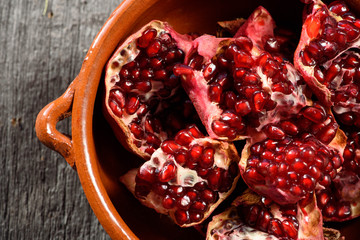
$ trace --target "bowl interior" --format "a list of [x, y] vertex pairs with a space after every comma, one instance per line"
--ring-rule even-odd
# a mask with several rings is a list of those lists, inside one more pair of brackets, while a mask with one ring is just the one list
[[[94, 109], [94, 118], [93, 127], [95, 147], [97, 153], [101, 179], [112, 202], [120, 215], [135, 234], [141, 239], [196, 239], [203, 238], [194, 228], [182, 229], [175, 225], [165, 216], [158, 214], [153, 210], [142, 206], [122, 184], [118, 180], [119, 176], [131, 169], [140, 166], [142, 160], [125, 150], [116, 139], [109, 125], [102, 115], [102, 97], [104, 89], [103, 85], [103, 81], [100, 81]], [[150, 21], [156, 19], [167, 21], [178, 31], [184, 33], [190, 32], [207, 33], [216, 33], [216, 21], [229, 20], [241, 17], [246, 18], [257, 6], [262, 5], [272, 14], [276, 22], [279, 26], [291, 29], [296, 32], [300, 32], [303, 6], [299, 1], [283, 1], [279, 0], [265, 1], [242, 1], [188, 0], [179, 1], [175, 0], [165, 0], [161, 1], [155, 1], [139, 18], [132, 20], [127, 32], [124, 33], [124, 38]], [[345, 232], [350, 232], [352, 228], [351, 229], [347, 223]], [[355, 227], [355, 221], [349, 225]], [[226, 208], [226, 202], [222, 207]], [[235, 192], [232, 196], [236, 196]], [[120, 42], [124, 39], [119, 39]], [[359, 225], [359, 220], [356, 225]]]

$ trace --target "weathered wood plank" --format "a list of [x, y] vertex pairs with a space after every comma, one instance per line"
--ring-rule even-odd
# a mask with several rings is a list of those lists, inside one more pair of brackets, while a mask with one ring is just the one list
[[[15, 0], [11, 1], [0, 1], [0, 137], [0, 239], [109, 239], [107, 235], [93, 213], [86, 199], [75, 171], [70, 168], [62, 157], [48, 149], [37, 140], [34, 130], [35, 119], [37, 114], [46, 104], [62, 94], [80, 70], [82, 61], [94, 37], [110, 14], [121, 1], [117, 0], [98, 1], [94, 0], [49, 0], [47, 13], [43, 15], [45, 0]], [[59, 125], [60, 131], [70, 132], [70, 125], [69, 121]]]

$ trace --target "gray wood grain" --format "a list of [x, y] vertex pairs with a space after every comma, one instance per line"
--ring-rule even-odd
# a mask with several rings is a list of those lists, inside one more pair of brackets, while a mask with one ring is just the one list
[[[109, 238], [90, 208], [79, 182], [76, 172], [72, 170], [61, 156], [45, 147], [37, 140], [34, 128], [36, 115], [46, 104], [61, 95], [80, 70], [83, 58], [94, 37], [108, 17], [122, 0], [48, 0], [47, 14], [43, 15], [45, 0], [0, 0], [0, 140], [0, 239], [105, 239]], [[70, 121], [59, 124], [59, 130], [70, 134]]]

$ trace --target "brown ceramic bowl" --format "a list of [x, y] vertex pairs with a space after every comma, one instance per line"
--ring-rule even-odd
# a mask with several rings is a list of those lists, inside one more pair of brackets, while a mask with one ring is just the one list
[[[129, 35], [151, 20], [155, 19], [167, 21], [177, 30], [184, 33], [189, 32], [214, 33], [216, 28], [216, 21], [233, 19], [237, 17], [246, 17], [259, 5], [265, 6], [273, 15], [278, 24], [300, 31], [302, 4], [298, 1], [265, 0], [259, 1], [231, 0], [179, 0], [125, 0], [114, 12], [110, 17], [96, 37], [87, 54], [79, 74], [62, 96], [50, 103], [39, 113], [36, 123], [36, 131], [39, 138], [45, 145], [60, 153], [77, 172], [83, 188], [89, 202], [98, 219], [112, 239], [202, 239], [201, 235], [192, 228], [182, 229], [173, 224], [167, 217], [161, 216], [153, 211], [142, 206], [118, 181], [118, 177], [131, 168], [139, 165], [141, 161], [126, 151], [117, 141], [102, 114], [101, 103], [103, 87], [103, 68], [117, 46]], [[345, 224], [336, 224], [349, 239], [359, 239], [360, 235], [355, 226], [360, 226], [360, 221], [352, 221]], [[65, 136], [56, 130], [56, 123], [72, 114], [72, 137]], [[357, 232], [357, 237], [353, 234]]]

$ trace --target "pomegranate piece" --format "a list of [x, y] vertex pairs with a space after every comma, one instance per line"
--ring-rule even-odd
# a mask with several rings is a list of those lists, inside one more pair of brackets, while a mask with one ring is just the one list
[[312, 193], [317, 186], [329, 187], [332, 181], [340, 170], [343, 162], [342, 154], [345, 148], [346, 138], [345, 134], [339, 129], [334, 117], [319, 104], [314, 104], [314, 106], [308, 106], [302, 109], [300, 113], [293, 118], [287, 119], [278, 123], [271, 123], [265, 126], [262, 133], [255, 135], [249, 140], [242, 153], [242, 158], [240, 163], [240, 167], [243, 178], [250, 188], [262, 195], [266, 196], [280, 204], [294, 204]]
[[173, 72], [174, 65], [183, 62], [187, 50], [191, 45], [191, 37], [187, 35], [181, 35], [177, 33], [166, 23], [158, 21], [152, 21], [126, 40], [116, 51], [109, 61], [106, 67], [105, 82], [104, 113], [120, 142], [127, 148], [144, 159], [148, 159], [153, 152], [160, 146], [161, 142], [170, 137], [190, 123], [196, 123], [196, 113], [191, 103], [180, 87], [180, 79]]
[[305, 239], [309, 240], [324, 239], [321, 215], [320, 211], [316, 206], [316, 198], [310, 197], [306, 203], [299, 203], [286, 206], [280, 206], [274, 203], [264, 204], [261, 200], [260, 196], [248, 190], [246, 190], [242, 195], [235, 199], [231, 207], [221, 214], [214, 216], [208, 227], [206, 240], [218, 239], [225, 240], [236, 239], [262, 239], [266, 240], [273, 239]]
[[321, 102], [327, 106], [333, 106], [334, 113], [338, 116], [340, 121], [347, 125], [360, 127], [360, 98], [359, 91], [360, 77], [359, 70], [360, 64], [358, 51], [360, 44], [360, 20], [350, 10], [343, 1], [334, 1], [327, 6], [320, 1], [314, 1], [314, 3], [308, 6], [308, 14], [304, 22], [299, 43], [294, 55], [294, 65], [302, 74], [306, 82]]
[[332, 181], [331, 187], [323, 189], [323, 188], [317, 190], [317, 200], [319, 208], [321, 209], [324, 217], [324, 221], [344, 221], [360, 216], [360, 164], [359, 157], [360, 145], [359, 138], [360, 134], [359, 130], [347, 129], [346, 130], [348, 138], [346, 147], [343, 154], [344, 162], [341, 170]]
[[211, 213], [233, 190], [240, 175], [238, 167], [238, 162], [240, 159], [234, 146], [226, 142], [222, 142], [208, 138], [202, 136], [201, 132], [193, 125], [181, 131], [172, 139], [168, 139], [164, 141], [159, 149], [154, 152], [150, 160], [146, 162], [138, 169], [132, 170], [120, 178], [121, 180], [138, 199], [145, 205], [154, 209], [160, 213], [169, 215], [176, 223], [182, 227], [189, 227], [200, 223], [206, 219]]
[[273, 38], [275, 25], [269, 13], [264, 8], [259, 7], [240, 28], [234, 38], [218, 38], [208, 35], [204, 35], [195, 39], [193, 43], [194, 49], [185, 57], [185, 64], [179, 64], [174, 67], [175, 75], [181, 76], [182, 84], [194, 105], [210, 137], [225, 140], [235, 140], [247, 138], [252, 131], [259, 130], [268, 122], [274, 122], [283, 117], [298, 113], [301, 108], [306, 105], [306, 99], [303, 94], [302, 77], [289, 62], [285, 61], [276, 50], [265, 51], [274, 45], [274, 39], [264, 39], [264, 35]]

